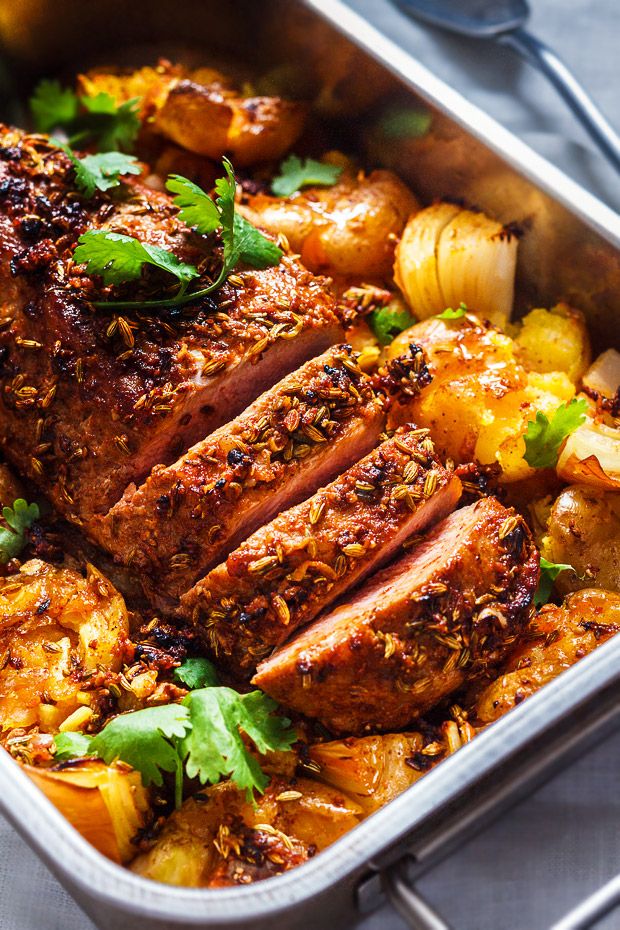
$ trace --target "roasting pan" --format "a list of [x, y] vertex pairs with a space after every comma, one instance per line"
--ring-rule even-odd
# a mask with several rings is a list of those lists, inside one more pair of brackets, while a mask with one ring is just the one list
[[[399, 172], [425, 201], [441, 196], [458, 197], [491, 213], [504, 222], [517, 221], [523, 233], [518, 269], [517, 308], [551, 304], [561, 297], [585, 309], [595, 343], [620, 345], [620, 218], [384, 37], [338, 0], [216, 0], [130, 0], [55, 0], [0, 0], [0, 117], [20, 121], [21, 104], [39, 76], [60, 76], [100, 62], [142, 63], [161, 53], [173, 58], [179, 49], [193, 48], [202, 61], [248, 62], [250, 68], [294, 60], [312, 70], [318, 52], [337, 62], [350, 41], [358, 50], [347, 79], [359, 87], [378, 79], [385, 85], [385, 99], [362, 115], [341, 114], [334, 129], [338, 144]], [[343, 927], [390, 896], [412, 925], [423, 928], [444, 927], [406, 885], [507, 807], [620, 724], [620, 636], [608, 642], [499, 721], [313, 860], [266, 882], [232, 889], [196, 890], [170, 887], [141, 879], [104, 858], [73, 829], [6, 753], [0, 753], [0, 809], [101, 930], [187, 930], [198, 927], [272, 929]], [[431, 128], [417, 138], [386, 137], [384, 116], [391, 106], [428, 111]], [[564, 930], [588, 923], [563, 923]]]

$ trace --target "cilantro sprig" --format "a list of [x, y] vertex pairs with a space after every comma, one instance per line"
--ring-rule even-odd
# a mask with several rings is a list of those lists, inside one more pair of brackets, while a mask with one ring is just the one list
[[291, 154], [280, 164], [279, 173], [273, 180], [271, 186], [272, 191], [276, 196], [287, 197], [307, 186], [333, 186], [338, 180], [342, 172], [342, 167], [325, 163], [309, 158], [302, 161], [298, 156]]
[[574, 571], [574, 567], [566, 563], [554, 563], [541, 556], [540, 559], [540, 577], [538, 586], [534, 596], [534, 604], [539, 607], [545, 604], [549, 601], [555, 580], [564, 571]]
[[216, 686], [220, 683], [215, 667], [212, 662], [203, 657], [188, 657], [174, 671], [174, 679], [191, 690], [212, 686]]
[[0, 527], [0, 563], [4, 564], [13, 558], [17, 557], [26, 543], [26, 531], [40, 516], [39, 506], [35, 503], [29, 504], [22, 498], [14, 500], [13, 507], [6, 506], [2, 508], [2, 515], [7, 526]]
[[[246, 744], [248, 738], [260, 753], [289, 750], [297, 737], [287, 718], [275, 714], [277, 703], [259, 691], [241, 694], [227, 687], [207, 686], [189, 692], [181, 704], [169, 704], [126, 713], [114, 718], [93, 738], [81, 733], [61, 734], [55, 738], [56, 758], [63, 760], [73, 757], [96, 756], [109, 764], [120, 759], [140, 772], [145, 785], [163, 785], [163, 773], [173, 773], [175, 782], [175, 805], [181, 806], [184, 774], [201, 782], [214, 784], [228, 776], [252, 801], [255, 791], [262, 793], [269, 780]], [[186, 680], [190, 668], [203, 682], [207, 666], [189, 665], [186, 659], [184, 671]]]
[[368, 319], [370, 327], [381, 345], [387, 345], [401, 332], [413, 325], [417, 321], [406, 307], [396, 304], [389, 304], [371, 312]]
[[587, 401], [583, 398], [573, 398], [569, 403], [559, 406], [550, 419], [538, 410], [535, 421], [528, 421], [526, 433], [524, 437], [526, 449], [524, 456], [525, 461], [533, 468], [552, 468], [557, 464], [560, 448], [565, 439], [581, 425], [586, 420]]
[[139, 98], [118, 105], [112, 96], [106, 93], [100, 93], [94, 96], [78, 96], [71, 90], [62, 87], [58, 81], [44, 79], [37, 86], [30, 101], [30, 105], [36, 129], [40, 132], [48, 133], [60, 129], [65, 132], [71, 147], [94, 144], [101, 153], [116, 150], [131, 151], [141, 125], [138, 114]]
[[170, 175], [166, 187], [175, 195], [173, 199], [181, 219], [203, 236], [219, 230], [223, 246], [223, 261], [219, 273], [209, 285], [187, 293], [188, 283], [201, 275], [195, 266], [182, 262], [169, 250], [147, 245], [132, 237], [104, 230], [89, 231], [80, 236], [74, 256], [76, 262], [86, 264], [89, 273], [101, 275], [104, 284], [118, 284], [139, 279], [145, 264], [154, 265], [174, 275], [179, 283], [179, 290], [170, 298], [141, 301], [94, 301], [94, 307], [124, 309], [135, 307], [148, 308], [178, 307], [196, 300], [218, 289], [240, 262], [261, 269], [278, 264], [283, 254], [281, 249], [236, 212], [235, 205], [236, 180], [230, 160], [223, 158], [225, 176], [215, 181], [216, 196], [215, 201], [198, 186], [179, 175]]
[[124, 175], [139, 175], [141, 170], [136, 158], [130, 155], [114, 151], [80, 157], [74, 153], [69, 146], [62, 144], [62, 148], [71, 160], [75, 170], [75, 181], [78, 188], [87, 198], [92, 197], [96, 190], [106, 191], [120, 184], [120, 177]]

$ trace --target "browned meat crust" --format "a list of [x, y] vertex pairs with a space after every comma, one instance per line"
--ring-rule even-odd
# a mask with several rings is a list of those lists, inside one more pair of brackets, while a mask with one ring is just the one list
[[[195, 306], [159, 312], [156, 316], [130, 311], [117, 313], [92, 307], [98, 285], [71, 262], [78, 236], [88, 229], [109, 228], [173, 250], [181, 259], [208, 266], [218, 259], [197, 248], [197, 240], [178, 219], [169, 198], [135, 181], [113, 197], [99, 194], [87, 202], [76, 193], [69, 159], [46, 139], [0, 126], [0, 272], [4, 297], [0, 314], [0, 441], [8, 458], [50, 497], [60, 512], [77, 522], [87, 522], [94, 513], [105, 513], [131, 481], [142, 480], [156, 462], [170, 463], [193, 443], [241, 411], [259, 393], [302, 362], [342, 338], [332, 301], [321, 283], [292, 258], [285, 258], [277, 268], [244, 272]], [[151, 268], [140, 284], [122, 287], [123, 298], [137, 298], [157, 286], [163, 295], [170, 281]]]
[[156, 466], [141, 488], [129, 487], [123, 498], [95, 527], [99, 540], [120, 561], [139, 573], [149, 597], [158, 604], [167, 597], [174, 600], [240, 543], [242, 539], [281, 510], [313, 493], [323, 483], [364, 455], [377, 443], [385, 422], [383, 398], [375, 393], [370, 378], [361, 371], [349, 346], [338, 346], [304, 365], [267, 392], [238, 417], [196, 445], [171, 467]]
[[461, 492], [460, 480], [444, 469], [434, 453], [428, 431], [404, 427], [332, 483], [299, 505], [278, 515], [270, 524], [263, 526], [182, 598], [182, 611], [200, 627], [207, 648], [235, 674], [251, 674], [260, 660], [301, 626], [311, 621], [337, 598], [393, 556], [404, 541], [445, 516], [455, 507]]
[[369, 730], [401, 729], [461, 685], [466, 677], [499, 660], [524, 624], [538, 578], [538, 554], [524, 520], [492, 498], [485, 498], [451, 515], [435, 527], [427, 537], [398, 562], [382, 571], [352, 600], [339, 606], [261, 664], [253, 682], [285, 705], [321, 721], [334, 732], [359, 733]]

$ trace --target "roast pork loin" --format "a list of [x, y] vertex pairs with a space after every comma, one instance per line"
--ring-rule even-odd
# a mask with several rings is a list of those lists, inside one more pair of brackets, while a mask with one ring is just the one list
[[234, 420], [201, 441], [170, 467], [156, 466], [142, 487], [131, 487], [107, 515], [93, 524], [98, 541], [120, 561], [140, 575], [148, 597], [156, 604], [172, 603], [209, 569], [228, 555], [243, 539], [282, 510], [311, 495], [321, 485], [370, 451], [378, 441], [385, 421], [383, 395], [376, 393], [368, 376], [358, 367], [355, 355], [347, 345], [339, 345], [301, 367], [266, 392]]
[[[52, 500], [59, 512], [88, 529], [89, 520], [118, 501], [129, 483], [141, 481], [156, 463], [172, 463], [184, 450], [245, 408], [262, 391], [303, 362], [343, 338], [331, 298], [323, 284], [291, 257], [285, 257], [277, 267], [239, 272], [215, 293], [195, 305], [152, 312], [95, 308], [90, 300], [106, 298], [106, 290], [71, 259], [78, 237], [88, 230], [105, 228], [134, 236], [149, 244], [171, 249], [180, 259], [218, 270], [219, 250], [206, 255], [204, 245], [179, 219], [169, 197], [135, 180], [116, 189], [114, 198], [97, 192], [90, 200], [77, 194], [70, 158], [47, 139], [0, 126], [0, 273], [4, 295], [0, 312], [0, 442], [7, 457]], [[169, 276], [151, 267], [137, 284], [122, 285], [120, 297], [137, 300], [146, 295], [168, 296]]]
[[330, 484], [299, 505], [279, 514], [272, 522], [260, 528], [182, 598], [182, 612], [198, 626], [206, 646], [235, 676], [251, 675], [259, 661], [303, 625], [308, 623], [340, 596], [395, 555], [403, 543], [454, 510], [461, 492], [460, 480], [442, 466], [435, 454], [428, 430], [404, 427]]
[[317, 719], [335, 733], [362, 733], [367, 730], [402, 729], [461, 685], [467, 677], [500, 660], [525, 623], [538, 579], [539, 557], [523, 518], [489, 496], [448, 516], [400, 560], [378, 573], [363, 589], [311, 625], [260, 665], [253, 683], [290, 708]]

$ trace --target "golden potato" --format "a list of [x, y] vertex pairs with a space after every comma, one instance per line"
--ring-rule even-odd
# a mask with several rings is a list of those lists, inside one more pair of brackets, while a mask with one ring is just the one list
[[566, 304], [560, 303], [549, 310], [538, 308], [533, 310], [525, 316], [515, 340], [519, 349], [519, 355], [525, 368], [539, 373], [564, 372], [574, 384], [579, 382], [590, 364], [591, 356], [590, 343], [583, 315]]
[[395, 174], [385, 171], [374, 171], [367, 176], [345, 172], [333, 187], [310, 187], [287, 198], [277, 198], [262, 193], [250, 198], [240, 210], [251, 222], [275, 234], [284, 233], [293, 251], [300, 253], [303, 264], [314, 272], [340, 276], [387, 279], [390, 275], [394, 253], [394, 238], [401, 233], [410, 214], [419, 208], [412, 193]]
[[473, 312], [501, 326], [509, 320], [512, 310], [518, 239], [513, 232], [480, 212], [469, 211], [448, 203], [438, 203], [419, 212], [409, 220], [396, 250], [394, 277], [416, 317], [425, 319], [449, 307], [457, 308], [462, 302]]
[[86, 579], [74, 570], [56, 568], [38, 560], [31, 560], [23, 565], [18, 573], [0, 579], [0, 647], [5, 660], [0, 676], [0, 730], [39, 724], [42, 731], [53, 732], [59, 729], [82, 729], [96, 712], [97, 691], [88, 690], [88, 676], [100, 669], [117, 671], [121, 669], [123, 652], [128, 639], [128, 618], [123, 598], [93, 566], [89, 566]]
[[389, 347], [388, 354], [392, 358], [404, 353], [411, 342], [420, 345], [425, 352], [432, 380], [418, 396], [392, 408], [389, 425], [391, 429], [408, 421], [429, 429], [439, 452], [459, 463], [476, 460], [484, 464], [499, 463], [502, 468], [501, 481], [512, 482], [527, 478], [535, 472], [524, 460], [525, 444], [523, 437], [529, 420], [534, 420], [538, 410], [551, 416], [559, 405], [571, 399], [574, 394], [574, 386], [563, 372], [540, 373], [526, 371], [518, 359], [515, 343], [509, 337], [470, 314], [458, 320], [448, 322], [434, 317], [417, 324], [399, 335]]
[[134, 860], [130, 869], [142, 876], [170, 884], [197, 887], [228, 884], [263, 878], [292, 867], [328, 845], [357, 824], [362, 814], [362, 808], [340, 791], [305, 778], [274, 778], [254, 807], [231, 782], [221, 783], [188, 800], [168, 820], [152, 848]]
[[546, 531], [541, 543], [541, 552], [549, 561], [573, 565], [575, 572], [561, 572], [556, 582], [556, 588], [562, 592], [573, 591], [587, 587], [595, 587], [620, 592], [620, 493], [599, 490], [583, 485], [575, 485], [567, 488], [557, 497], [550, 511]]
[[601, 643], [615, 634], [620, 623], [620, 595], [609, 591], [586, 589], [570, 595], [561, 607], [546, 605], [535, 618], [523, 643], [514, 650], [500, 675], [478, 697], [475, 709], [478, 722], [484, 725], [497, 719], [594, 649]]

